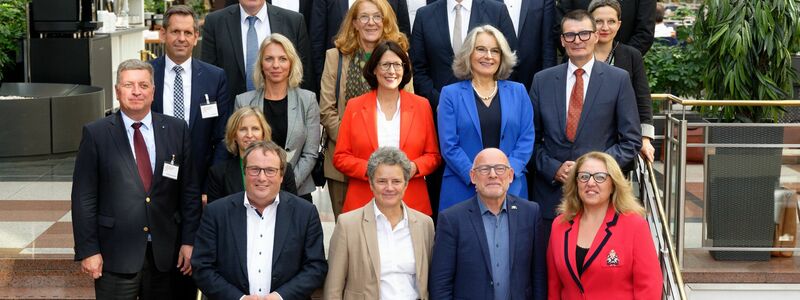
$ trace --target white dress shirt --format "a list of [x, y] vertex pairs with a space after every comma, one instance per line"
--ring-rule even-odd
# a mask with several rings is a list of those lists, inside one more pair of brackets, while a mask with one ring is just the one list
[[508, 10], [510, 17], [511, 18], [516, 35], [519, 36], [519, 23], [521, 12], [522, 0], [503, 0]]
[[[164, 76], [163, 103], [163, 114], [171, 116], [175, 116], [174, 99], [174, 84], [176, 76], [176, 72], [172, 68], [177, 64], [168, 57], [170, 56], [165, 56], [165, 71]], [[181, 75], [183, 91], [184, 120], [189, 124], [191, 113], [191, 99], [192, 70], [191, 66], [192, 58], [190, 57], [185, 62], [179, 65], [184, 69]]]
[[[271, 30], [268, 19], [266, 1], [263, 6], [256, 14], [257, 19], [254, 25], [258, 41], [257, 49], [266, 37], [271, 34]], [[247, 34], [249, 27], [249, 23], [246, 18], [249, 16], [245, 10], [240, 6], [240, 17], [243, 58], [247, 59]]]
[[[567, 72], [566, 97], [566, 108], [565, 115], [568, 118], [569, 103], [573, 86], [574, 86], [576, 81], [576, 77], [574, 71], [579, 68], [569, 59]], [[582, 75], [583, 81], [583, 98], [585, 103], [587, 90], [589, 85], [590, 77], [594, 63], [595, 63], [595, 59], [593, 56], [592, 59], [585, 64], [582, 68], [584, 70], [584, 74]]]
[[400, 132], [400, 99], [398, 98], [396, 110], [391, 119], [387, 119], [384, 112], [382, 112], [380, 101], [376, 101], [377, 105], [376, 117], [377, 121], [377, 130], [378, 146], [381, 147], [389, 146], [399, 148]]
[[152, 112], [150, 112], [140, 121], [136, 121], [128, 117], [125, 113], [120, 110], [123, 122], [126, 129], [126, 133], [129, 143], [130, 148], [133, 154], [134, 160], [136, 159], [136, 154], [134, 142], [134, 134], [135, 130], [132, 126], [133, 123], [138, 122], [144, 123], [140, 128], [140, 129], [147, 149], [151, 167], [151, 171], [155, 172], [156, 148], [154, 137], [154, 133], [152, 125]]
[[[426, 0], [407, 0], [407, 5], [409, 13], [410, 22], [411, 26], [413, 26], [415, 18], [416, 13], [418, 9], [428, 4]], [[463, 19], [463, 14], [462, 17]]]
[[285, 9], [290, 10], [297, 12], [301, 12], [299, 10], [299, 1], [297, 0], [272, 0], [272, 5], [280, 7]]
[[279, 195], [277, 195], [273, 203], [265, 208], [262, 214], [259, 214], [255, 207], [251, 205], [245, 192], [243, 203], [246, 209], [247, 227], [247, 269], [249, 285], [249, 295], [269, 295], [271, 287], [273, 251], [277, 208], [280, 203]]
[[414, 252], [413, 246], [408, 225], [407, 207], [403, 206], [403, 219], [393, 228], [383, 213], [379, 210], [377, 205], [373, 201], [376, 222], [380, 261], [380, 300], [397, 299], [419, 299], [419, 293], [416, 284], [416, 272]]
[[[472, 0], [461, 0], [461, 33], [462, 35], [461, 40], [463, 41], [466, 37], [468, 33], [469, 28], [471, 8], [472, 4]], [[455, 21], [455, 10], [456, 0], [447, 0], [448, 22], [448, 29], [449, 35], [452, 35]]]

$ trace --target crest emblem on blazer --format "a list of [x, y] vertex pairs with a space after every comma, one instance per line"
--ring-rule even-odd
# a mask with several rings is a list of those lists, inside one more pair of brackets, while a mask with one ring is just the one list
[[612, 249], [609, 253], [606, 259], [606, 262], [608, 266], [618, 266], [619, 264], [619, 259], [615, 251], [615, 250]]

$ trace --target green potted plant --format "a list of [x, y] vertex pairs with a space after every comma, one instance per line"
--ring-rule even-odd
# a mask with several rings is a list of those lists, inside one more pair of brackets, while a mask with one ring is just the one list
[[26, 6], [29, 0], [5, 0], [0, 2], [0, 82], [4, 81], [4, 73], [13, 71], [17, 72], [21, 70], [16, 70], [17, 57], [21, 48], [21, 39], [24, 38], [26, 31]]
[[[800, 0], [741, 1], [737, 0], [706, 0], [699, 8], [694, 29], [696, 40], [706, 60], [702, 70], [704, 92], [707, 99], [724, 100], [770, 100], [791, 99], [793, 86], [798, 77], [791, 65], [792, 54], [800, 50]], [[774, 229], [773, 214], [774, 192], [779, 183], [781, 164], [781, 148], [717, 147], [706, 151], [705, 196], [708, 221], [707, 234], [714, 246], [733, 247], [771, 247]], [[783, 131], [781, 127], [725, 126], [710, 127], [705, 142], [715, 144], [779, 144], [783, 142]], [[708, 106], [696, 108], [705, 116], [716, 118], [718, 122], [776, 122], [783, 112], [783, 108], [776, 106]], [[710, 251], [713, 257], [722, 260], [769, 260], [769, 252]]]

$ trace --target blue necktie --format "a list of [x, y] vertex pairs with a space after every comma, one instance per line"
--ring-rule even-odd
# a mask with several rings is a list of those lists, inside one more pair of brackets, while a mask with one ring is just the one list
[[183, 88], [182, 77], [181, 73], [183, 69], [180, 65], [176, 65], [171, 69], [176, 73], [175, 77], [173, 99], [174, 97], [174, 117], [184, 120], [184, 93]]
[[246, 66], [246, 82], [247, 90], [249, 91], [254, 89], [253, 80], [253, 71], [258, 49], [258, 39], [254, 25], [258, 17], [253, 16], [249, 16], [245, 19], [249, 22], [249, 27], [247, 32], [246, 51], [246, 58], [245, 62]]

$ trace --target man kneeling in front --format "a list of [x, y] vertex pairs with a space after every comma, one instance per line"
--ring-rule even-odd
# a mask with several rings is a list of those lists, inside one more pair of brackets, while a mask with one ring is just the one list
[[222, 198], [208, 205], [204, 211], [196, 237], [194, 252], [191, 260], [194, 271], [193, 277], [201, 291], [211, 299], [284, 299], [308, 299], [313, 291], [323, 285], [327, 270], [323, 246], [323, 233], [318, 213], [315, 207], [307, 201], [280, 190], [286, 164], [286, 155], [282, 148], [272, 142], [254, 142], [247, 148], [243, 159], [245, 191]]

